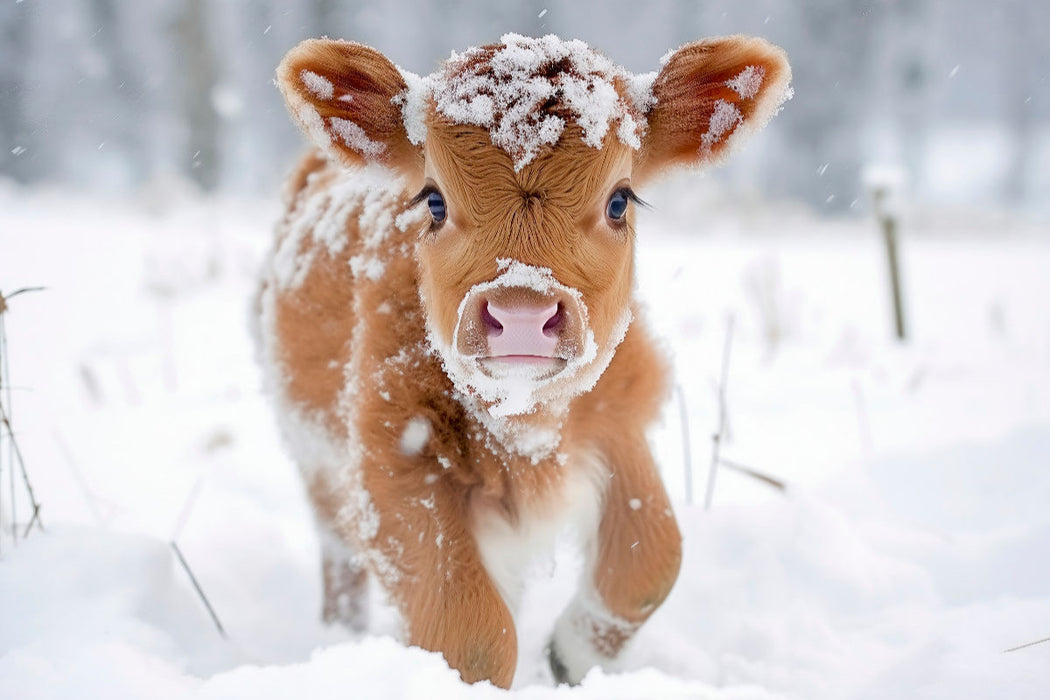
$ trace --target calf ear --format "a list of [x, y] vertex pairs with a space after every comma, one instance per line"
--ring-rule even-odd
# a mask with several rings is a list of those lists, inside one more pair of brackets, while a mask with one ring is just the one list
[[407, 77], [384, 56], [372, 48], [356, 43], [323, 39], [303, 41], [287, 54], [277, 69], [277, 83], [291, 113], [307, 136], [328, 154], [346, 164], [378, 163], [403, 170], [421, 166], [422, 158], [420, 146], [411, 142], [406, 131], [401, 104], [407, 100]]
[[783, 50], [761, 39], [739, 35], [704, 40], [685, 45], [670, 55], [653, 83], [651, 107], [647, 111], [648, 129], [635, 165], [635, 177], [643, 179], [671, 166], [701, 166], [720, 162], [752, 133], [763, 127], [790, 95], [790, 68]]

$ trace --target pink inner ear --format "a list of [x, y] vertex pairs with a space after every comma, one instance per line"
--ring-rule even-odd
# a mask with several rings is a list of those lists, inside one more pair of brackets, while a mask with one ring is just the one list
[[771, 118], [786, 98], [790, 97], [790, 70], [783, 51], [761, 39], [739, 36], [705, 40], [682, 47], [669, 58], [654, 84], [653, 90], [656, 103], [650, 113], [650, 131], [637, 169], [641, 179], [670, 165], [708, 165], [720, 162]]
[[412, 164], [418, 156], [409, 143], [402, 124], [401, 109], [391, 102], [407, 88], [400, 71], [376, 50], [350, 42], [326, 40], [307, 40], [289, 52], [278, 68], [278, 82], [290, 110], [305, 133], [330, 157], [349, 165], [378, 162], [394, 167]]

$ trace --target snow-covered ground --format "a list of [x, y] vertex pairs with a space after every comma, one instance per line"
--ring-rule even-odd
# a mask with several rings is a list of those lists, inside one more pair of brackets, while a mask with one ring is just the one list
[[[646, 194], [656, 205], [640, 222], [638, 278], [650, 320], [674, 358], [681, 387], [653, 439], [685, 534], [685, 559], [679, 584], [612, 672], [593, 672], [578, 689], [553, 688], [541, 652], [556, 610], [568, 597], [575, 571], [568, 554], [537, 570], [519, 619], [520, 663], [512, 694], [524, 698], [1050, 698], [1050, 643], [1005, 650], [1050, 637], [1050, 229], [977, 214], [906, 218], [902, 250], [910, 342], [893, 343], [882, 250], [873, 225], [863, 220], [825, 221], [791, 209], [725, 202], [712, 181], [682, 181]], [[275, 202], [146, 197], [131, 202], [85, 198], [65, 192], [0, 190], [0, 293], [38, 284], [48, 290], [14, 298], [5, 316], [15, 429], [47, 528], [22, 540], [0, 539], [0, 698], [495, 697], [505, 693], [487, 685], [464, 686], [438, 655], [403, 647], [391, 639], [397, 624], [379, 600], [374, 634], [360, 638], [321, 625], [318, 543], [296, 471], [283, 454], [254, 364], [245, 321], [254, 274], [278, 209]], [[718, 412], [717, 389], [730, 317], [732, 329], [723, 457], [786, 482], [785, 493], [723, 467], [718, 471], [711, 510], [702, 509]], [[2, 520], [25, 522], [29, 506], [2, 447]], [[226, 629], [221, 638], [168, 544], [176, 540]], [[681, 409], [689, 416], [693, 493], [686, 495]]]

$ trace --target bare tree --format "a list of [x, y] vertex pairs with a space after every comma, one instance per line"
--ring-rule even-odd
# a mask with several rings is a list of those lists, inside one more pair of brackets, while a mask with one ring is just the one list
[[812, 0], [787, 19], [798, 24], [793, 29], [805, 50], [791, 52], [795, 98], [778, 120], [778, 127], [786, 135], [793, 157], [783, 159], [775, 166], [781, 170], [778, 179], [789, 193], [815, 203], [824, 203], [830, 209], [844, 209], [857, 194], [863, 157], [857, 131], [866, 116], [866, 78], [868, 73], [873, 22], [871, 3], [861, 0]]
[[217, 69], [214, 52], [209, 38], [207, 18], [204, 0], [185, 0], [182, 12], [175, 24], [176, 41], [185, 81], [183, 85], [183, 101], [186, 129], [184, 151], [191, 178], [207, 191], [215, 190], [219, 183], [220, 163], [219, 135], [220, 119], [213, 103], [213, 92], [217, 83]]
[[896, 57], [896, 82], [894, 94], [889, 97], [894, 103], [893, 108], [897, 115], [897, 127], [899, 131], [903, 162], [912, 183], [919, 182], [927, 136], [927, 128], [929, 77], [928, 57], [926, 53], [929, 37], [928, 9], [926, 0], [898, 0], [893, 18], [893, 31], [899, 35], [899, 49]]
[[1008, 201], [1014, 204], [1024, 202], [1027, 194], [1027, 185], [1036, 149], [1037, 128], [1034, 98], [1039, 80], [1037, 57], [1040, 53], [1040, 38], [1046, 25], [1037, 25], [1036, 9], [1029, 0], [1009, 0], [1005, 5], [1009, 30], [1005, 36], [1005, 76], [1007, 107], [1007, 126], [1011, 134], [1013, 145], [1004, 186], [1004, 193]]
[[340, 38], [339, 35], [338, 9], [339, 5], [335, 0], [312, 0], [313, 30], [312, 34], [317, 37], [324, 36], [328, 36], [331, 38]]
[[128, 43], [128, 37], [124, 24], [127, 18], [125, 13], [121, 13], [115, 0], [91, 0], [88, 7], [91, 20], [97, 29], [93, 37], [100, 54], [104, 58], [108, 89], [112, 94], [112, 109], [108, 110], [108, 119], [103, 122], [105, 131], [97, 136], [112, 148], [120, 150], [121, 158], [128, 166], [130, 178], [134, 182], [140, 182], [148, 169], [149, 154], [144, 133], [144, 120], [139, 118], [144, 109], [142, 81], [137, 69], [141, 62]]
[[29, 22], [29, 11], [25, 3], [0, 3], [0, 172], [23, 184], [32, 179], [36, 155], [29, 146], [30, 135], [24, 112], [25, 87], [24, 78], [28, 64]]

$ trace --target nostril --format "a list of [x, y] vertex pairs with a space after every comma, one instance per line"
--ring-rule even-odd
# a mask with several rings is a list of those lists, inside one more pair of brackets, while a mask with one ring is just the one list
[[483, 301], [481, 305], [481, 318], [489, 336], [497, 336], [501, 334], [503, 330], [503, 325], [489, 312], [489, 306], [487, 301]]
[[559, 304], [552, 300], [548, 303], [530, 304], [527, 295], [526, 300], [510, 299], [501, 303], [490, 298], [480, 300], [476, 314], [478, 332], [486, 335], [488, 356], [495, 357], [527, 356], [540, 357], [554, 357], [561, 337], [569, 321]]
[[544, 324], [542, 329], [544, 334], [549, 336], [558, 334], [563, 324], [564, 311], [561, 303], [558, 304], [554, 313]]

